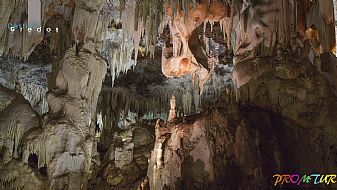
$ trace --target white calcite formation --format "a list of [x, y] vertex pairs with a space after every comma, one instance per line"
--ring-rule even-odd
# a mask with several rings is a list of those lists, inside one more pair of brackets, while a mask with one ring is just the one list
[[19, 148], [20, 144], [23, 139], [26, 132], [35, 128], [39, 126], [39, 118], [37, 113], [32, 109], [27, 101], [23, 97], [12, 90], [7, 89], [0, 85], [1, 95], [1, 109], [0, 120], [1, 140], [0, 145], [6, 150], [3, 152], [4, 156], [2, 161], [4, 165], [9, 162], [14, 158], [19, 158]]
[[13, 160], [5, 166], [0, 168], [2, 172], [1, 171], [0, 178], [0, 188], [3, 189], [47, 189], [47, 187], [41, 178], [35, 175], [35, 172], [29, 165], [22, 162], [15, 160]]
[[[48, 180], [42, 182], [48, 185], [48, 189], [60, 189], [66, 187], [70, 189], [78, 189], [85, 188], [90, 170], [94, 139], [93, 121], [96, 111], [96, 105], [102, 82], [105, 76], [107, 67], [106, 62], [99, 53], [103, 46], [103, 35], [110, 20], [99, 19], [99, 14], [104, 1], [83, 1], [79, 0], [70, 4], [59, 2], [43, 1], [42, 5], [43, 25], [54, 15], [61, 14], [63, 18], [72, 19], [70, 34], [75, 41], [64, 53], [55, 81], [55, 88], [47, 94], [49, 109], [48, 115], [43, 118], [43, 122], [39, 123], [42, 119], [38, 117], [36, 122], [29, 121], [38, 116], [32, 112], [21, 110], [17, 106], [12, 108], [14, 112], [8, 112], [6, 117], [1, 120], [1, 129], [9, 131], [2, 134], [8, 134], [6, 145], [12, 151], [5, 159], [17, 158], [19, 153], [23, 162], [29, 163], [31, 155], [37, 155], [37, 168], [47, 167]], [[33, 37], [27, 38], [25, 32], [9, 34], [6, 39], [8, 43], [2, 43], [1, 49], [4, 55], [14, 55], [25, 60], [39, 41]], [[25, 12], [24, 6], [27, 1], [16, 1], [10, 4], [18, 4], [11, 10], [13, 19], [20, 18]], [[34, 93], [24, 86], [20, 88], [29, 95]], [[11, 41], [13, 35], [17, 35], [17, 42]], [[20, 116], [19, 112], [31, 114]], [[29, 126], [24, 123], [29, 122]], [[31, 131], [25, 134], [27, 130]], [[61, 46], [60, 42], [57, 46]]]
[[[224, 91], [225, 87], [231, 84], [231, 74], [233, 65], [227, 61], [227, 65], [219, 64], [220, 54], [228, 54], [228, 48], [223, 44], [218, 43], [212, 38], [204, 37], [208, 40], [207, 45], [207, 50], [213, 52], [215, 58], [214, 60], [216, 64], [210, 74], [209, 80], [203, 86], [205, 91], [200, 96], [198, 83], [193, 77], [193, 73], [184, 76], [164, 79], [163, 84], [156, 84], [156, 78], [151, 78], [148, 84], [141, 84], [144, 86], [136, 86], [140, 79], [133, 82], [136, 84], [123, 86], [119, 84], [113, 88], [108, 86], [104, 88], [101, 94], [99, 110], [102, 114], [103, 122], [104, 127], [110, 128], [117, 123], [121, 129], [139, 120], [151, 120], [159, 118], [167, 121], [168, 117], [170, 99], [172, 95], [176, 97], [176, 112], [177, 116], [182, 116], [202, 112], [204, 105], [213, 105], [217, 104], [219, 99]], [[136, 74], [147, 75], [142, 72], [149, 70], [157, 69], [158, 59], [141, 62], [133, 69]], [[124, 73], [129, 65], [125, 63], [121, 65], [116, 63], [115, 66], [122, 68]], [[138, 93], [136, 88], [140, 88], [148, 93], [146, 94]], [[132, 71], [126, 75], [132, 77]], [[112, 82], [114, 82], [114, 76], [112, 75]], [[113, 33], [118, 35], [118, 32]]]
[[198, 87], [193, 85], [192, 76], [189, 75], [178, 78], [167, 79], [162, 85], [151, 85], [145, 86], [151, 96], [144, 96], [132, 90], [132, 88], [120, 87], [115, 87], [111, 89], [104, 89], [101, 95], [103, 99], [101, 100], [109, 104], [105, 106], [99, 106], [99, 110], [102, 114], [103, 126], [109, 128], [116, 123], [121, 129], [139, 120], [150, 120], [160, 118], [164, 120], [168, 120], [168, 113], [170, 109], [170, 100], [172, 96], [175, 96], [176, 106], [176, 117], [202, 112], [202, 106], [208, 104], [215, 105], [220, 98], [221, 98], [226, 86], [231, 84], [231, 78], [232, 66], [226, 65], [225, 66], [219, 65], [215, 68], [219, 70], [224, 74], [217, 74], [215, 71], [211, 72], [210, 80], [204, 85], [205, 92], [200, 96], [198, 92]]
[[[152, 189], [182, 188], [217, 189], [224, 187], [223, 183], [234, 189], [269, 189], [270, 181], [264, 180], [272, 175], [270, 171], [284, 171], [289, 167], [303, 174], [307, 168], [317, 171], [336, 171], [336, 88], [336, 59], [331, 56], [335, 43], [334, 0], [260, 0], [206, 1], [183, 0], [147, 1], [121, 0], [121, 17], [116, 18], [116, 23], [122, 21], [122, 29], [113, 30], [109, 27], [116, 13], [109, 14], [108, 1], [98, 0], [42, 0], [42, 28], [50, 24], [60, 28], [59, 35], [21, 31], [10, 32], [7, 28], [8, 23], [26, 23], [27, 1], [2, 0], [0, 4], [0, 55], [26, 60], [39, 44], [46, 43], [52, 52], [59, 55], [53, 88], [47, 93], [48, 113], [42, 118], [30, 106], [42, 101], [42, 107], [37, 109], [41, 114], [47, 111], [43, 98], [45, 91], [27, 80], [26, 74], [3, 74], [1, 82], [14, 90], [0, 86], [0, 147], [1, 151], [0, 174], [0, 189], [87, 189], [90, 176], [99, 177], [92, 172], [99, 162], [96, 148], [95, 130], [97, 110], [102, 113], [103, 130], [112, 130], [105, 142], [111, 142], [107, 148], [108, 154], [103, 160], [105, 164], [100, 174], [109, 186], [100, 186], [100, 190], [128, 185], [128, 180], [138, 185], [141, 178]], [[199, 112], [204, 99], [216, 101], [227, 85], [228, 76], [217, 77], [215, 73], [219, 66], [212, 50], [212, 39], [206, 36], [198, 36], [205, 44], [206, 65], [200, 63], [190, 47], [191, 37], [198, 27], [209, 22], [213, 31], [215, 22], [219, 22], [224, 40], [228, 47], [234, 49], [234, 65], [233, 76], [237, 101], [240, 105], [226, 104], [221, 111], [207, 114], [198, 119], [183, 117], [181, 123], [168, 122], [165, 126], [159, 119], [156, 126], [156, 142], [151, 156], [140, 153], [144, 146], [148, 155], [149, 140], [141, 137], [150, 135], [145, 131], [128, 130], [131, 124], [126, 122], [118, 129], [115, 114], [136, 118], [135, 114], [148, 119], [150, 115], [157, 117], [162, 114], [167, 116], [171, 96], [176, 96], [177, 117]], [[101, 89], [109, 65], [113, 81], [120, 73], [124, 73], [135, 65], [140, 44], [154, 57], [158, 34], [163, 34], [166, 26], [170, 33], [162, 53], [162, 72], [169, 80], [164, 80], [165, 86], [155, 85], [145, 90], [156, 96], [148, 98], [134, 96], [134, 89], [118, 89], [105, 94], [107, 101], [97, 108], [98, 95], [110, 89]], [[147, 170], [148, 179], [138, 174]], [[33, 69], [30, 73], [35, 75], [41, 71]], [[138, 175], [127, 178], [132, 171]], [[286, 165], [293, 162], [303, 165]], [[228, 97], [226, 103], [233, 102]]]
[[27, 63], [23, 62], [13, 59], [8, 60], [0, 59], [0, 84], [8, 88], [16, 91], [24, 96], [24, 98], [28, 100], [33, 108], [41, 115], [48, 112], [48, 106], [46, 98], [46, 93], [48, 90], [47, 79], [47, 75], [51, 70], [50, 65], [46, 64], [38, 63]]
[[40, 124], [40, 120], [39, 116], [31, 107], [28, 101], [24, 99], [24, 97], [14, 91], [4, 87], [0, 83], [0, 146], [2, 150], [1, 152], [0, 171], [0, 189], [16, 189], [20, 188], [33, 189], [37, 188], [44, 189], [45, 182], [41, 180], [40, 176], [36, 175], [34, 170], [28, 164], [24, 163], [21, 159], [22, 147], [22, 143], [28, 133], [39, 128]]
[[168, 121], [170, 121], [176, 118], [176, 100], [175, 96], [172, 96], [170, 100], [170, 108], [168, 117]]
[[110, 9], [106, 8], [107, 10], [103, 9], [103, 11], [112, 12], [111, 20], [113, 18], [114, 22], [121, 21], [122, 25], [122, 29], [118, 29], [112, 28], [106, 33], [104, 47], [102, 53], [103, 55], [108, 61], [112, 79], [112, 87], [114, 84], [114, 80], [121, 74], [125, 73], [136, 65], [140, 44], [144, 30], [143, 23], [138, 23], [136, 30], [134, 29], [137, 21], [135, 16], [136, 6], [136, 1], [128, 0], [125, 4], [122, 11], [121, 15], [116, 15], [116, 12], [120, 12], [120, 10], [116, 8], [117, 4], [114, 0], [108, 4], [112, 7]]
[[107, 33], [104, 48], [102, 53], [104, 57], [106, 57], [108, 61], [109, 67], [111, 73], [112, 83], [112, 87], [114, 84], [114, 80], [119, 77], [120, 74], [125, 74], [128, 70], [132, 68], [136, 65], [136, 61], [132, 59], [132, 55], [134, 51], [134, 45], [132, 39], [123, 35], [125, 31], [121, 29], [117, 29], [115, 30]]

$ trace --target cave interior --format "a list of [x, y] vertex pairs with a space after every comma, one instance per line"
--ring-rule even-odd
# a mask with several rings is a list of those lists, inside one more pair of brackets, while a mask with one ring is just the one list
[[[324, 189], [337, 188], [337, 65], [336, 50], [337, 28], [337, 0], [0, 0], [0, 190], [34, 190], [38, 189], [67, 190], [85, 189], [92, 190], [108, 189], [119, 190], [266, 190], [278, 188], [301, 189], [315, 188]], [[320, 180], [316, 183], [316, 173]]]

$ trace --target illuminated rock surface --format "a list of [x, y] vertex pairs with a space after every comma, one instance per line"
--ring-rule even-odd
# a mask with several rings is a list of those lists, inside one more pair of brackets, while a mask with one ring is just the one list
[[337, 97], [337, 70], [335, 22], [336, 2], [332, 0], [230, 0], [223, 1], [169, 0], [106, 0], [42, 0], [42, 29], [51, 28], [52, 32], [10, 31], [9, 24], [27, 23], [27, 1], [1, 0], [0, 8], [0, 189], [154, 189], [272, 189], [274, 173], [291, 173], [310, 174], [316, 172], [326, 174], [334, 173], [337, 169]]

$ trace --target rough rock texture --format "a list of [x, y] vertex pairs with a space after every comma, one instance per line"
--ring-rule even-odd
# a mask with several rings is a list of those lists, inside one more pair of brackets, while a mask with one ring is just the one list
[[210, 70], [214, 69], [216, 63], [214, 55], [210, 51], [203, 52], [208, 58], [208, 65], [205, 67], [197, 61], [190, 48], [189, 41], [195, 29], [203, 23], [207, 24], [208, 21], [212, 23], [218, 22], [223, 18], [229, 16], [228, 8], [227, 4], [216, 2], [209, 3], [199, 3], [196, 7], [188, 6], [188, 13], [184, 12], [178, 8], [177, 10], [168, 8], [168, 12], [162, 24], [164, 28], [167, 23], [170, 30], [172, 47], [164, 47], [162, 53], [162, 72], [167, 77], [178, 77], [189, 74], [193, 74], [194, 78], [198, 81], [199, 89], [199, 93], [202, 93], [204, 84], [210, 77]]
[[[250, 72], [256, 79], [251, 80], [237, 90], [237, 97], [238, 101], [252, 102], [261, 107], [270, 109], [298, 122], [304, 127], [314, 126], [321, 127], [328, 127], [332, 129], [336, 126], [336, 114], [335, 107], [337, 106], [335, 89], [326, 77], [315, 69], [308, 60], [304, 59], [293, 62], [289, 60], [287, 62], [277, 62], [271, 67], [269, 59], [257, 61], [255, 67], [260, 72]], [[247, 69], [251, 70], [249, 64], [240, 63], [234, 70], [234, 74], [243, 75]], [[262, 67], [269, 68], [263, 71]]]
[[[44, 176], [39, 175], [34, 172], [36, 171], [32, 169], [30, 165], [27, 164], [20, 161], [14, 160], [12, 160], [12, 161], [5, 165], [0, 167], [1, 175], [0, 188], [3, 189], [25, 189], [29, 190], [40, 189], [47, 189], [46, 181], [47, 181], [46, 177]], [[17, 169], [20, 168], [19, 170]]]
[[34, 128], [39, 126], [40, 123], [38, 114], [32, 109], [27, 101], [20, 95], [15, 92], [0, 86], [1, 90], [1, 113], [0, 117], [1, 131], [1, 136], [2, 158], [2, 164], [6, 164], [14, 158], [19, 158], [19, 151], [20, 142], [23, 140], [25, 133]]
[[[99, 20], [99, 14], [102, 7], [102, 1], [81, 1], [59, 2], [43, 1], [42, 5], [44, 18], [42, 27], [46, 26], [47, 21], [55, 15], [58, 15], [66, 20], [71, 19], [71, 30], [65, 30], [61, 32], [61, 36], [63, 35], [72, 37], [74, 43], [68, 45], [73, 41], [68, 41], [66, 45], [59, 41], [54, 45], [53, 37], [49, 38], [52, 52], [64, 53], [60, 62], [60, 66], [54, 79], [55, 88], [47, 94], [48, 105], [50, 109], [48, 114], [43, 120], [42, 125], [36, 124], [30, 121], [31, 127], [38, 126], [43, 126], [40, 128], [33, 129], [22, 138], [25, 131], [31, 129], [16, 123], [13, 117], [27, 120], [35, 118], [31, 116], [22, 116], [9, 112], [10, 116], [3, 122], [14, 122], [13, 127], [8, 125], [9, 128], [26, 129], [8, 133], [13, 135], [13, 140], [17, 141], [13, 146], [12, 157], [16, 158], [19, 153], [21, 154], [20, 158], [25, 162], [29, 162], [33, 153], [36, 157], [36, 170], [46, 167], [46, 174], [48, 177], [48, 189], [85, 189], [91, 165], [91, 157], [95, 152], [93, 123], [96, 109], [96, 105], [102, 82], [106, 73], [106, 62], [100, 55], [100, 51], [103, 46], [103, 38], [104, 26], [108, 21]], [[41, 34], [32, 33], [35, 37], [26, 37], [27, 32], [21, 32], [17, 31], [8, 35], [10, 40], [12, 35], [17, 35], [24, 44], [8, 40], [1, 46], [2, 53], [26, 59], [40, 41]], [[28, 1], [16, 1], [10, 4], [19, 4], [12, 10], [11, 17], [19, 17], [27, 11], [22, 8]], [[14, 106], [13, 111], [20, 112], [20, 106]], [[6, 30], [4, 36], [11, 31]], [[23, 115], [28, 111], [21, 111]], [[17, 150], [19, 144], [21, 149]], [[3, 40], [8, 38], [2, 37]], [[53, 23], [58, 22], [54, 20]]]
[[294, 121], [280, 117], [278, 114], [249, 105], [227, 105], [227, 106], [196, 117], [187, 117], [180, 121], [156, 128], [156, 141], [149, 165], [148, 173], [150, 189], [268, 189], [273, 188], [273, 181], [272, 176], [276, 173], [291, 172], [303, 173], [315, 171], [333, 172], [337, 169], [336, 158], [336, 142], [326, 138], [337, 134], [332, 131], [328, 132], [323, 128], [304, 128]]
[[[40, 123], [39, 115], [32, 109], [28, 101], [23, 98], [23, 96], [0, 85], [0, 149], [1, 147], [0, 156], [0, 189], [14, 189], [18, 188], [33, 189], [39, 188], [44, 189], [46, 184], [44, 179], [36, 170], [32, 169], [32, 165], [29, 165], [28, 160], [24, 161], [20, 160], [22, 157], [22, 141], [24, 141], [26, 135], [33, 130], [39, 129]], [[20, 167], [20, 170], [16, 169]]]
[[48, 105], [45, 94], [48, 90], [47, 81], [47, 74], [52, 71], [50, 65], [45, 64], [41, 63], [35, 63], [29, 62], [27, 63], [13, 59], [6, 60], [4, 59], [0, 59], [0, 83], [5, 87], [16, 91], [24, 96], [24, 98], [28, 100], [33, 108], [41, 115], [48, 112]]
[[317, 28], [319, 41], [323, 52], [331, 52], [335, 47], [334, 22], [333, 2], [330, 0], [327, 1], [319, 0], [309, 2], [308, 0], [292, 1], [283, 0], [277, 1], [268, 0], [264, 1], [252, 1], [248, 0], [241, 3], [238, 1], [234, 1], [233, 10], [233, 26], [237, 35], [234, 53], [234, 61], [237, 62], [248, 60], [257, 56], [269, 56], [274, 55], [279, 50], [289, 48], [287, 49], [295, 50], [301, 46], [301, 41], [308, 38], [306, 31], [311, 27]]
[[148, 173], [150, 189], [272, 189], [271, 176], [275, 173], [309, 173], [313, 171], [324, 171], [328, 173], [336, 170], [336, 106], [335, 69], [337, 64], [331, 53], [335, 45], [335, 37], [333, 33], [333, 16], [332, 1], [298, 1], [306, 6], [297, 6], [294, 1], [248, 1], [233, 1], [231, 8], [234, 28], [236, 33], [236, 40], [234, 52], [234, 65], [233, 75], [236, 99], [240, 106], [228, 106], [227, 112], [213, 113], [204, 116], [200, 116], [192, 123], [185, 122], [157, 127], [155, 148], [151, 158]]
[[132, 125], [127, 129], [117, 131], [114, 135], [110, 147], [105, 147], [108, 149], [104, 151], [104, 147], [101, 147], [100, 156], [102, 160], [100, 165], [95, 165], [90, 182], [89, 189], [105, 189], [109, 188], [118, 189], [136, 189], [141, 186], [145, 185], [141, 183], [145, 178], [147, 173], [148, 163], [154, 143], [154, 126], [143, 123], [137, 123]]
[[[0, 126], [1, 138], [0, 189], [11, 189], [162, 189], [271, 189], [273, 173], [310, 173], [314, 172], [331, 173], [336, 172], [336, 105], [337, 77], [336, 59], [332, 54], [335, 44], [333, 0], [231, 0], [222, 1], [168, 0], [164, 1], [152, 0], [144, 1], [120, 0], [120, 8], [116, 8], [116, 2], [99, 0], [42, 0], [42, 28], [51, 27], [58, 33], [19, 31], [12, 32], [7, 28], [7, 24], [27, 23], [27, 1], [2, 0], [0, 4], [0, 56], [27, 60], [34, 58], [52, 60], [52, 72], [48, 78], [49, 91], [47, 97], [49, 112], [41, 118], [21, 95], [0, 86]], [[218, 72], [216, 68], [225, 68], [219, 64], [220, 50], [225, 44], [234, 50], [234, 91], [228, 86], [227, 65], [224, 73]], [[153, 67], [143, 67], [126, 75], [131, 79], [121, 78], [115, 82], [125, 86], [111, 89], [116, 76], [134, 66], [138, 58], [148, 60], [152, 57], [168, 80], [149, 74], [156, 71]], [[169, 99], [173, 96], [177, 97], [171, 113], [177, 111], [176, 117], [167, 123], [157, 119], [154, 148], [150, 158], [153, 140], [151, 127], [131, 124], [142, 120], [154, 124], [153, 119], [169, 115]], [[207, 113], [215, 103], [226, 107]], [[25, 89], [15, 84], [14, 89], [24, 94]], [[140, 79], [153, 79], [157, 80], [148, 85]], [[110, 86], [101, 92], [103, 79]], [[200, 113], [193, 118], [184, 115], [192, 113]], [[213, 103], [201, 106], [202, 99]], [[110, 77], [105, 75], [110, 67]], [[33, 106], [32, 99], [25, 96]], [[158, 57], [158, 47], [162, 47]], [[130, 84], [137, 80], [137, 85]], [[220, 35], [223, 41], [218, 41]]]
[[[28, 151], [35, 148], [39, 153], [39, 159], [43, 160], [47, 166], [51, 184], [51, 188], [59, 189], [68, 184], [70, 189], [84, 188], [90, 168], [93, 149], [93, 138], [92, 123], [92, 119], [94, 114], [100, 86], [106, 71], [106, 66], [104, 61], [98, 56], [84, 46], [84, 50], [76, 54], [74, 49], [69, 49], [63, 61], [62, 67], [56, 80], [56, 88], [47, 97], [50, 109], [50, 111], [42, 134], [34, 133], [28, 136], [25, 145]], [[45, 145], [49, 145], [46, 150]]]

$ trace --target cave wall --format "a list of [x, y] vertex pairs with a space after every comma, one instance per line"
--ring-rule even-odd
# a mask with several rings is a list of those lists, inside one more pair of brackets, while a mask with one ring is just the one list
[[[336, 60], [332, 53], [335, 47], [333, 0], [306, 0], [292, 1], [280, 0], [242, 1], [208, 2], [184, 1], [180, 4], [174, 0], [164, 3], [156, 0], [138, 2], [132, 1], [121, 1], [121, 18], [115, 19], [124, 22], [123, 33], [132, 43], [124, 43], [121, 39], [118, 47], [105, 41], [110, 34], [106, 32], [115, 13], [109, 15], [109, 6], [103, 1], [70, 0], [66, 1], [42, 1], [43, 27], [56, 26], [59, 30], [58, 36], [46, 33], [10, 32], [7, 27], [7, 23], [26, 22], [27, 1], [15, 1], [5, 0], [0, 3], [0, 54], [4, 57], [13, 57], [28, 61], [31, 54], [45, 52], [56, 65], [49, 79], [51, 89], [47, 94], [49, 113], [42, 116], [35, 112], [27, 101], [16, 92], [0, 87], [1, 109], [0, 123], [1, 129], [1, 167], [0, 184], [3, 189], [25, 188], [30, 189], [84, 189], [91, 188], [192, 189], [267, 189], [271, 187], [270, 176], [275, 172], [310, 172], [303, 168], [327, 172], [336, 171], [336, 110]], [[204, 53], [208, 63], [199, 63], [191, 48], [190, 38], [194, 31], [203, 24], [205, 29], [209, 21], [212, 28], [219, 21], [226, 45], [233, 48], [235, 66], [233, 71], [235, 102], [229, 89], [222, 105], [223, 109], [204, 114], [196, 115], [197, 119], [188, 117], [177, 118], [165, 124], [158, 120], [156, 127], [154, 147], [151, 155], [149, 150], [153, 146], [147, 130], [136, 133], [131, 129], [110, 132], [118, 137], [106, 142], [110, 157], [102, 159], [97, 151], [97, 140], [95, 136], [97, 101], [109, 66], [113, 79], [134, 65], [137, 60], [138, 50], [144, 48], [154, 58], [157, 36], [165, 30], [163, 25], [169, 23], [170, 36], [167, 43], [172, 45], [163, 47], [162, 62], [162, 72], [167, 77], [178, 77], [193, 74], [193, 84], [197, 81], [199, 94], [203, 92], [204, 83], [209, 79], [214, 69], [214, 57], [207, 46]], [[108, 59], [101, 56], [104, 44]], [[133, 49], [136, 49], [135, 62], [131, 62]], [[205, 41], [210, 40], [202, 36], [197, 36]], [[167, 9], [167, 15], [160, 15]], [[103, 159], [104, 165], [98, 166]], [[22, 170], [12, 169], [19, 166]], [[141, 42], [142, 33], [145, 40]], [[130, 171], [135, 173], [128, 177]], [[148, 138], [143, 142], [142, 137]]]
[[[155, 147], [151, 157], [148, 172], [150, 189], [268, 189], [273, 188], [272, 175], [276, 173], [310, 173], [314, 171], [322, 171], [330, 173], [336, 170], [336, 144], [335, 140], [336, 114], [335, 72], [336, 64], [335, 57], [332, 53], [335, 45], [334, 20], [332, 1], [232, 1], [231, 8], [232, 20], [236, 38], [234, 46], [234, 68], [233, 72], [235, 103], [224, 104], [224, 109], [205, 114], [190, 122], [187, 117], [182, 120], [157, 127]], [[257, 111], [256, 106], [263, 109]], [[231, 118], [233, 112], [235, 117]]]
[[[324, 128], [304, 128], [299, 124], [290, 119], [285, 118], [276, 113], [247, 104], [229, 105], [223, 108], [214, 110], [199, 117], [187, 117], [184, 122], [174, 122], [156, 128], [156, 140], [149, 164], [148, 175], [150, 189], [275, 189], [273, 175], [287, 173], [310, 174], [314, 171], [333, 173], [336, 169], [336, 142], [328, 137], [334, 137], [335, 132], [331, 131], [327, 132]], [[301, 184], [295, 188], [311, 188], [311, 184]], [[324, 183], [316, 186], [324, 189]], [[336, 184], [329, 184], [330, 189]], [[290, 188], [295, 186], [281, 186]]]
[[[61, 54], [60, 67], [54, 80], [55, 88], [48, 92], [47, 97], [50, 112], [42, 118], [36, 115], [43, 122], [33, 125], [37, 129], [32, 129], [27, 126], [22, 126], [23, 130], [13, 133], [15, 146], [20, 146], [20, 150], [13, 150], [14, 156], [4, 158], [11, 160], [15, 158], [21, 158], [24, 163], [28, 163], [33, 153], [38, 157], [37, 169], [46, 168], [45, 176], [48, 176], [47, 181], [39, 173], [31, 174], [36, 176], [40, 183], [44, 183], [47, 189], [86, 189], [91, 163], [92, 154], [95, 153], [93, 125], [96, 125], [92, 122], [96, 111], [96, 105], [102, 82], [106, 73], [106, 61], [99, 55], [103, 45], [103, 37], [105, 26], [109, 21], [98, 17], [104, 1], [70, 1], [66, 2], [42, 1], [43, 26], [57, 24], [70, 23], [67, 30], [60, 32], [60, 36], [64, 35], [65, 39], [50, 37], [45, 33], [32, 33], [16, 31], [11, 33], [7, 28], [7, 23], [16, 22], [21, 23], [25, 18], [27, 1], [5, 1], [0, 8], [9, 7], [2, 17], [7, 18], [1, 25], [3, 42], [1, 47], [3, 56], [13, 56], [27, 60], [29, 55], [42, 40], [48, 38], [50, 47], [50, 53]], [[8, 180], [5, 185], [15, 188], [21, 185], [16, 181]], [[6, 118], [21, 117], [14, 112], [9, 112]], [[1, 128], [11, 130], [11, 125], [7, 125], [3, 120]], [[35, 186], [26, 186], [27, 189], [35, 189]], [[32, 118], [23, 114], [22, 118]], [[50, 21], [55, 16], [60, 18]], [[16, 177], [15, 169], [12, 175]], [[68, 40], [65, 44], [61, 41]], [[72, 38], [66, 38], [69, 34]], [[30, 133], [24, 133], [30, 129]], [[17, 155], [19, 151], [21, 156]]]

